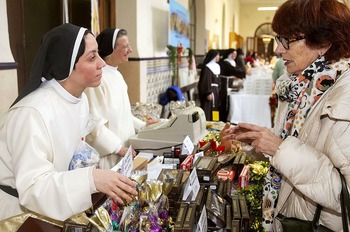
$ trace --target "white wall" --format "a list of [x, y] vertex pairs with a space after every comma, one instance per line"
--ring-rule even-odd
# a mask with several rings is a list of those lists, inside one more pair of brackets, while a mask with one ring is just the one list
[[205, 0], [205, 25], [206, 29], [209, 31], [209, 40], [213, 39], [214, 35], [217, 35], [219, 39], [216, 45], [214, 44], [212, 48], [217, 49], [222, 48], [221, 39], [222, 41], [222, 22], [223, 24], [222, 17], [224, 0], [214, 0], [216, 1], [210, 0]]
[[229, 33], [232, 32], [240, 33], [239, 17], [240, 13], [240, 5], [239, 0], [214, 0], [216, 1], [209, 0], [205, 0], [205, 27], [209, 32], [209, 40], [212, 40], [214, 35], [218, 35], [218, 39], [217, 44], [212, 48], [225, 49], [230, 48], [229, 41]]
[[[18, 95], [17, 84], [17, 70], [0, 70], [0, 91], [1, 95], [0, 100], [0, 115], [7, 110], [12, 103]], [[0, 34], [0, 63], [13, 63], [14, 59], [11, 52], [9, 43], [8, 26], [6, 1], [0, 1], [0, 29], [1, 33]]]
[[[147, 58], [150, 57], [162, 57], [166, 56], [166, 48], [169, 38], [168, 34], [169, 18], [169, 5], [167, 1], [153, 0], [117, 0], [116, 8], [117, 22], [117, 27], [128, 29], [129, 39], [133, 46], [133, 53], [131, 57]], [[241, 25], [239, 24], [240, 10], [239, 0], [196, 0], [197, 14], [197, 54], [204, 54], [204, 46], [207, 35], [205, 30], [209, 30], [211, 39], [215, 33], [219, 38], [217, 48], [229, 48], [229, 32], [236, 32], [240, 34], [240, 29]], [[181, 4], [188, 9], [188, 0], [176, 0]], [[223, 10], [225, 10], [225, 16], [223, 19]], [[130, 17], [130, 15], [136, 15], [136, 17]]]
[[[117, 15], [116, 23], [117, 27], [124, 28], [128, 30], [129, 39], [133, 47], [133, 53], [131, 57], [145, 58], [154, 57], [162, 57], [167, 56], [166, 51], [166, 47], [169, 43], [168, 29], [169, 27], [169, 5], [166, 0], [161, 1], [159, 0], [116, 0], [116, 17]], [[178, 0], [176, 1], [188, 9], [188, 0]]]

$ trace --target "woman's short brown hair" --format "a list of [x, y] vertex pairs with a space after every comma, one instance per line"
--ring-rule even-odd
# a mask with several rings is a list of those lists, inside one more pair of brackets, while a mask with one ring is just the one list
[[297, 36], [304, 35], [306, 44], [309, 48], [321, 48], [329, 46], [331, 43], [331, 46], [325, 55], [326, 60], [331, 61], [335, 61], [341, 58], [350, 57], [350, 10], [346, 5], [335, 0], [288, 0], [282, 4], [276, 12], [272, 22], [272, 29], [278, 34], [288, 38], [292, 38]]

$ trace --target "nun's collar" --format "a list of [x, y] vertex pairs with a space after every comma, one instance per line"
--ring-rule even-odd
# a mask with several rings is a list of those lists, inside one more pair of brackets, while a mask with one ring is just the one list
[[232, 52], [224, 61], [225, 61], [229, 62], [234, 68], [236, 65], [236, 63], [234, 59], [233, 60], [231, 54], [232, 56]]
[[207, 64], [206, 65], [215, 75], [219, 75], [221, 71], [220, 66], [216, 61], [216, 57], [213, 59]]
[[104, 68], [112, 70], [118, 70], [118, 66], [112, 66], [106, 63], [106, 66], [105, 64]]
[[59, 82], [55, 79], [51, 79], [53, 80], [47, 80], [42, 83], [45, 84], [46, 84], [54, 88], [59, 95], [68, 101], [72, 103], [79, 103], [81, 101], [81, 97], [79, 98], [76, 97], [71, 94], [65, 89], [64, 89], [62, 85], [58, 83]]

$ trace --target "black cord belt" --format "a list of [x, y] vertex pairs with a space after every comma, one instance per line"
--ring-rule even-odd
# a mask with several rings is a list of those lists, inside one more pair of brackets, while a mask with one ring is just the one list
[[19, 197], [18, 192], [17, 190], [12, 188], [13, 187], [2, 185], [0, 185], [0, 189], [6, 193], [12, 196], [17, 198]]

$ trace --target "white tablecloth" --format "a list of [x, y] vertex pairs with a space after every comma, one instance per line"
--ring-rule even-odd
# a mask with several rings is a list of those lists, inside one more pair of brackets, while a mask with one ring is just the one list
[[270, 96], [266, 95], [258, 95], [246, 94], [238, 92], [239, 93], [230, 93], [230, 105], [229, 109], [228, 120], [232, 123], [236, 123], [243, 122], [255, 124], [261, 126], [271, 128], [271, 113], [270, 109], [269, 100]]

